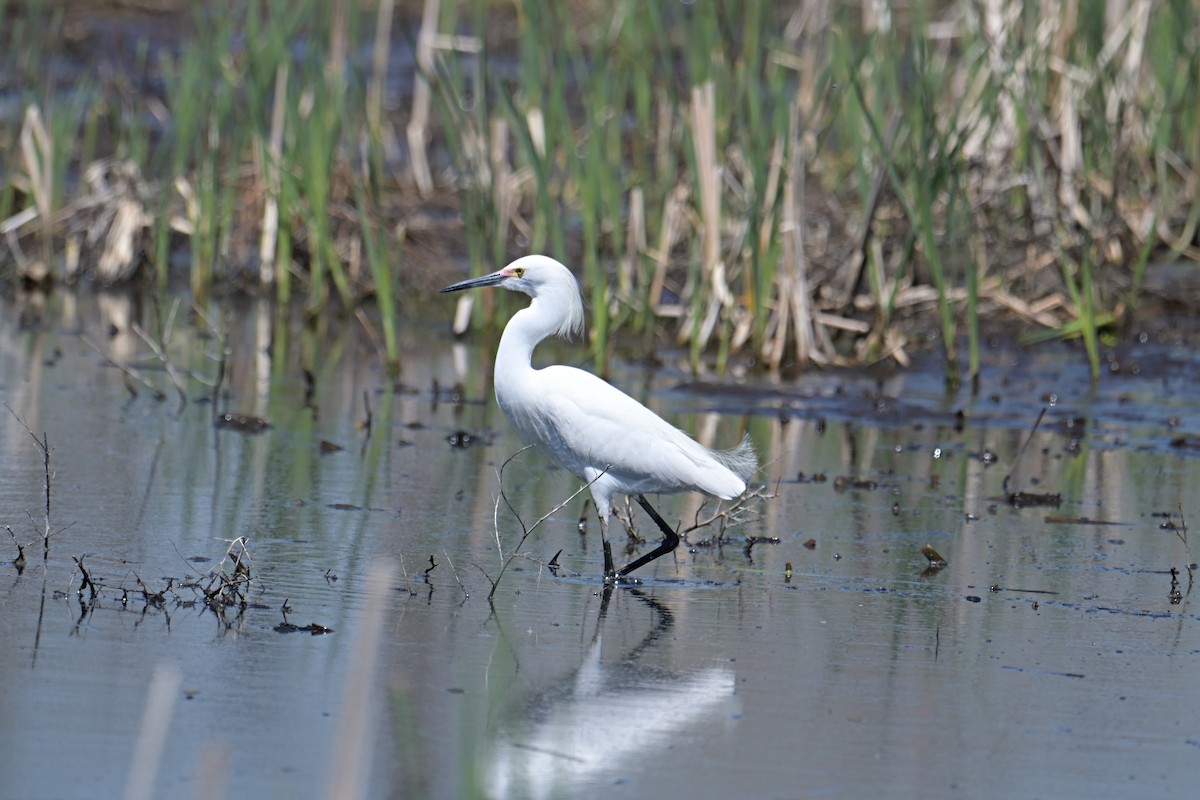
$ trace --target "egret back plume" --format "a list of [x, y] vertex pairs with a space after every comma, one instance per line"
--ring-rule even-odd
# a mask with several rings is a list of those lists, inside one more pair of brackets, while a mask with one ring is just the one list
[[748, 480], [751, 475], [757, 470], [758, 466], [757, 454], [750, 436], [747, 432], [737, 447], [726, 450], [716, 450], [712, 451], [714, 458], [744, 481]]

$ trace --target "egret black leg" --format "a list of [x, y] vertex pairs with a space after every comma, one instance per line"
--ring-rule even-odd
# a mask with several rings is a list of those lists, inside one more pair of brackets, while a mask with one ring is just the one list
[[640, 567], [672, 551], [678, 546], [680, 539], [674, 530], [669, 526], [649, 503], [642, 494], [638, 494], [635, 499], [653, 520], [664, 534], [664, 540], [657, 548], [637, 559], [616, 572], [615, 576], [618, 580]]
[[614, 566], [612, 555], [611, 546], [607, 536], [607, 524], [604, 518], [600, 516], [600, 526], [602, 542], [602, 548], [604, 560], [604, 580], [606, 584], [614, 583], [617, 578], [617, 573]]

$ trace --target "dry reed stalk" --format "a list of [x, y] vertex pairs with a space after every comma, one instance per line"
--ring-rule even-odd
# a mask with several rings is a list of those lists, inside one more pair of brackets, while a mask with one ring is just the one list
[[285, 120], [288, 77], [288, 64], [285, 60], [279, 64], [276, 71], [271, 126], [267, 149], [266, 178], [267, 187], [259, 252], [260, 259], [259, 276], [261, 284], [272, 284], [277, 276], [276, 249], [278, 238], [279, 211], [278, 202], [281, 189], [282, 146]]
[[701, 87], [692, 87], [692, 117], [693, 137], [698, 173], [699, 203], [703, 221], [703, 266], [706, 274], [712, 274], [720, 260], [720, 214], [721, 208], [720, 185], [720, 170], [716, 157], [716, 133], [715, 82], [709, 81]]
[[[818, 79], [828, 61], [828, 50], [823, 40], [830, 29], [830, 3], [826, 0], [802, 0], [787, 22], [784, 32], [785, 39], [793, 43], [793, 50], [796, 54], [794, 68], [797, 78], [796, 96], [805, 119], [811, 119], [816, 103]], [[799, 41], [806, 33], [810, 33], [803, 43]]]
[[1151, 10], [1153, 5], [1152, 0], [1139, 0], [1122, 20], [1122, 27], [1128, 26], [1127, 42], [1124, 60], [1117, 78], [1110, 89], [1106, 104], [1106, 121], [1112, 126], [1120, 126], [1121, 138], [1142, 134], [1142, 140], [1146, 138], [1140, 125], [1131, 117], [1125, 125], [1118, 117], [1121, 108], [1131, 109], [1140, 88], [1144, 91], [1143, 84], [1143, 64]]
[[890, 0], [867, 0], [862, 4], [863, 18], [863, 29], [867, 34], [876, 33], [885, 34], [891, 32], [893, 24]]
[[[963, 147], [964, 158], [983, 159], [994, 169], [1000, 168], [1016, 143], [1019, 135], [1015, 99], [1021, 91], [1022, 83], [1028, 79], [1020, 65], [1007, 62], [1007, 55], [1015, 50], [1013, 31], [1020, 24], [1021, 4], [1016, 0], [984, 0], [980, 22], [980, 37], [987, 46], [987, 69], [980, 70], [973, 86], [965, 91], [965, 102], [971, 110], [956, 116], [961, 120], [960, 131], [969, 132]], [[994, 98], [998, 108], [993, 125], [980, 124], [981, 118], [990, 112], [981, 100], [988, 83], [999, 79], [1004, 88]]]
[[672, 174], [675, 169], [674, 159], [671, 149], [671, 143], [675, 122], [672, 99], [665, 88], [660, 86], [656, 88], [656, 93], [657, 122], [655, 128], [655, 174], [662, 176]]
[[49, 275], [51, 262], [54, 146], [37, 105], [30, 105], [26, 109], [19, 139], [23, 165], [29, 182], [29, 190], [33, 194], [35, 206], [42, 221], [42, 258], [40, 262], [27, 262], [22, 269], [22, 276], [39, 283]]
[[529, 134], [535, 151], [539, 158], [544, 158], [546, 154], [546, 140], [545, 121], [544, 116], [540, 108], [532, 107], [526, 113], [526, 118]]
[[737, 351], [741, 349], [754, 333], [755, 319], [749, 308], [740, 305], [734, 307], [731, 312], [732, 330], [730, 338], [730, 351]]
[[655, 260], [655, 269], [649, 293], [649, 305], [657, 316], [680, 316], [681, 310], [677, 305], [669, 309], [662, 306], [661, 300], [671, 251], [681, 239], [685, 232], [684, 222], [687, 215], [687, 205], [690, 192], [686, 183], [678, 183], [665, 199], [658, 247], [655, 252], [648, 254]]
[[625, 251], [618, 264], [618, 290], [614, 298], [614, 305], [618, 297], [627, 301], [633, 297], [633, 287], [639, 283], [641, 257], [647, 250], [644, 191], [639, 185], [630, 190], [628, 204], [628, 215], [625, 246]]
[[337, 744], [325, 797], [335, 800], [353, 800], [366, 797], [370, 749], [378, 721], [375, 711], [379, 704], [373, 698], [376, 693], [375, 676], [391, 585], [395, 579], [397, 568], [389, 559], [373, 564], [366, 577], [366, 602], [363, 610], [340, 706], [340, 718], [336, 740]]
[[508, 158], [509, 142], [509, 125], [503, 117], [497, 116], [491, 120], [489, 139], [490, 149], [488, 158], [492, 177], [493, 203], [495, 211], [495, 236], [499, 239], [506, 239], [509, 222], [521, 200], [513, 180], [513, 172]]
[[698, 175], [699, 199], [703, 236], [702, 274], [710, 285], [711, 294], [698, 337], [698, 345], [702, 350], [707, 344], [719, 319], [721, 309], [732, 306], [734, 299], [728, 285], [725, 265], [722, 260], [720, 230], [722, 169], [717, 160], [715, 82], [711, 81], [692, 89], [692, 129]]
[[38, 210], [35, 205], [26, 208], [19, 212], [0, 222], [0, 234], [7, 235], [15, 233], [25, 225], [33, 220], [38, 218], [39, 214]]
[[1018, 316], [1048, 328], [1054, 328], [1060, 326], [1060, 321], [1045, 311], [1037, 310], [1025, 301], [1004, 290], [1000, 285], [999, 279], [990, 282], [980, 289], [980, 299], [991, 301], [1007, 309]]
[[1059, 0], [1047, 3], [1042, 10], [1042, 23], [1052, 29], [1049, 60], [1052, 74], [1057, 74], [1058, 79], [1050, 105], [1059, 140], [1057, 165], [1060, 172], [1058, 184], [1058, 202], [1068, 211], [1078, 224], [1086, 229], [1091, 229], [1091, 217], [1083, 207], [1079, 195], [1080, 171], [1083, 165], [1082, 137], [1078, 106], [1078, 99], [1082, 91], [1081, 83], [1090, 79], [1079, 70], [1070, 66], [1069, 58], [1070, 42], [1078, 31], [1079, 0]]
[[377, 13], [372, 62], [372, 73], [368, 88], [367, 109], [368, 124], [373, 136], [378, 140], [382, 140], [383, 112], [390, 47], [390, 42], [394, 13], [395, 0], [380, 0]]
[[1071, 214], [1077, 224], [1090, 231], [1092, 225], [1091, 217], [1083, 206], [1080, 198], [1079, 185], [1082, 179], [1080, 175], [1084, 164], [1081, 125], [1078, 108], [1078, 99], [1081, 92], [1080, 86], [1070, 75], [1064, 74], [1055, 106], [1060, 141], [1059, 148], [1059, 163], [1058, 200]]
[[330, 87], [341, 87], [348, 51], [347, 39], [348, 11], [348, 0], [334, 0], [333, 14], [330, 24], [330, 38], [329, 57], [326, 67], [326, 74]]
[[120, 200], [105, 239], [105, 245], [96, 263], [96, 278], [102, 283], [114, 283], [130, 278], [137, 265], [135, 261], [137, 254], [135, 243], [136, 235], [152, 222], [152, 217], [146, 213], [140, 200], [134, 196], [127, 195]]
[[[772, 148], [772, 152], [768, 168], [768, 175], [760, 212], [763, 221], [758, 232], [758, 246], [760, 254], [768, 251], [774, 223], [774, 210], [775, 200], [783, 171], [786, 147], [785, 138], [781, 136], [776, 138]], [[745, 291], [752, 292], [754, 287], [750, 284]], [[748, 302], [749, 307], [753, 307], [753, 302]]]
[[804, 146], [800, 130], [800, 103], [797, 99], [792, 105], [790, 128], [792, 139], [792, 153], [785, 180], [780, 234], [783, 238], [779, 272], [776, 279], [778, 320], [775, 325], [774, 336], [766, 339], [764, 357], [770, 367], [776, 370], [782, 363], [789, 333], [794, 342], [797, 361], [802, 365], [813, 363], [824, 364], [830, 362], [818, 343], [818, 335], [825, 339], [824, 333], [817, 328], [812, 307], [804, 249], [802, 209], [805, 174]]
[[55, 224], [66, 223], [68, 266], [66, 277], [73, 277], [78, 268], [81, 233], [87, 245], [100, 253], [95, 259], [94, 275], [99, 283], [111, 284], [130, 278], [136, 270], [141, 243], [138, 239], [144, 227], [154, 222], [152, 216], [146, 211], [141, 198], [150, 192], [142, 181], [141, 171], [137, 163], [130, 160], [101, 159], [93, 162], [84, 169], [81, 182], [83, 193], [55, 214]]
[[19, 139], [23, 164], [29, 183], [29, 189], [34, 198], [36, 208], [44, 221], [50, 219], [52, 208], [53, 144], [43, 121], [39, 106], [30, 104], [26, 109]]
[[173, 231], [192, 237], [198, 229], [197, 223], [200, 215], [199, 200], [194, 189], [189, 181], [184, 176], [178, 176], [174, 182], [174, 187], [184, 203], [185, 215], [171, 217], [170, 226]]
[[876, 363], [891, 359], [895, 360], [901, 367], [906, 367], [910, 364], [910, 360], [905, 350], [907, 339], [904, 334], [894, 328], [887, 328], [883, 334], [883, 345], [875, 360]]
[[420, 31], [417, 41], [416, 55], [417, 69], [414, 85], [412, 112], [406, 131], [409, 148], [409, 157], [414, 181], [421, 196], [429, 195], [433, 188], [433, 182], [427, 154], [427, 134], [432, 96], [430, 82], [434, 68], [433, 56], [436, 42], [440, 0], [425, 0]]

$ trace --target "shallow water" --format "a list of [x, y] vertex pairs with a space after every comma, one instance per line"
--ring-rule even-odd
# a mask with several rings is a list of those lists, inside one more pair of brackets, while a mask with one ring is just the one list
[[[497, 468], [521, 447], [490, 397], [488, 337], [455, 344], [448, 332], [449, 309], [405, 326], [400, 379], [389, 378], [357, 323], [276, 321], [266, 303], [212, 308], [212, 327], [229, 337], [228, 375], [216, 400], [199, 380], [184, 377], [186, 404], [128, 319], [151, 329], [156, 309], [119, 295], [59, 295], [0, 301], [0, 396], [14, 411], [0, 417], [0, 518], [28, 548], [23, 572], [6, 531], [0, 552], [0, 797], [93, 799], [125, 792], [152, 678], [162, 668], [179, 670], [152, 796], [321, 797], [347, 764], [338, 749], [373, 564], [392, 562], [398, 570], [386, 595], [364, 767], [353, 771], [373, 797], [1014, 797], [1186, 796], [1200, 770], [1200, 625], [1184, 571], [1175, 604], [1169, 571], [1196, 559], [1166, 523], [1195, 520], [1200, 444], [1200, 358], [1162, 326], [1113, 349], [1105, 378], [1093, 389], [1080, 354], [1067, 346], [990, 347], [979, 391], [946, 392], [936, 358], [903, 372], [824, 372], [793, 381], [696, 379], [669, 366], [653, 372], [617, 362], [613, 380], [710, 443], [730, 446], [748, 429], [762, 454], [764, 494], [716, 546], [712, 527], [691, 532], [688, 546], [646, 570], [641, 587], [603, 591], [596, 521], [580, 534], [581, 495], [535, 529], [487, 602], [499, 566], [494, 519], [509, 550], [521, 525], [497, 504]], [[248, 608], [218, 616], [179, 582], [217, 567], [231, 539], [246, 536], [254, 565]], [[527, 452], [505, 467], [505, 493], [527, 525], [553, 511], [579, 484]], [[216, 377], [220, 347], [206, 324], [179, 314], [167, 349], [175, 372]], [[45, 525], [43, 457], [21, 421], [51, 444], [51, 544], [43, 561], [39, 533]], [[272, 427], [256, 435], [214, 426], [217, 411], [262, 416]], [[1062, 496], [1060, 506], [1011, 507], [1003, 483], [1009, 488]], [[657, 503], [668, 520], [697, 518], [697, 500], [678, 496]], [[126, 379], [87, 342], [138, 371], [165, 399]], [[284, 601], [290, 623], [333, 628], [326, 636], [282, 631]], [[155, 592], [174, 581], [161, 608], [145, 603], [137, 579]], [[101, 592], [79, 594], [79, 557]], [[563, 346], [542, 355], [584, 362], [582, 350]], [[926, 542], [950, 562], [929, 572]], [[559, 576], [546, 566], [561, 548]], [[744, 546], [747, 535], [780, 540]]]

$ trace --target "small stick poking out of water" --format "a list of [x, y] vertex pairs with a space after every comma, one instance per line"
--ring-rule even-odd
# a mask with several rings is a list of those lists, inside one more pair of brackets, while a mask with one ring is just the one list
[[937, 569], [945, 568], [948, 564], [948, 561], [942, 557], [940, 553], [930, 544], [926, 542], [921, 549], [921, 553], [929, 560], [930, 568]]

